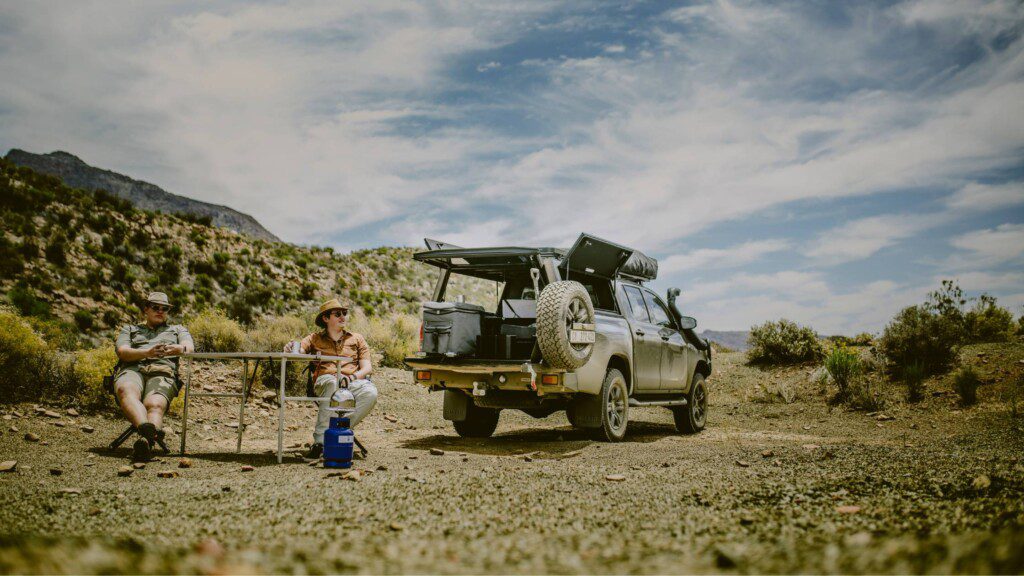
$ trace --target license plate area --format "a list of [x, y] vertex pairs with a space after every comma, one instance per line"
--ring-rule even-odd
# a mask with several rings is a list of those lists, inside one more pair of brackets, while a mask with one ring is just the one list
[[592, 344], [596, 342], [596, 332], [589, 330], [571, 330], [569, 336], [569, 340], [571, 344]]

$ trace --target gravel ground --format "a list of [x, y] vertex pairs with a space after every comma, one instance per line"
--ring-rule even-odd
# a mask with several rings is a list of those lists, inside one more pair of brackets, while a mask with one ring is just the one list
[[[38, 414], [31, 404], [3, 409], [0, 461], [17, 460], [16, 471], [0, 473], [0, 572], [390, 572], [499, 573], [860, 572], [1023, 572], [1024, 561], [1024, 433], [1008, 413], [1006, 392], [1023, 370], [1024, 345], [1016, 344], [981, 353], [987, 378], [978, 407], [958, 409], [945, 381], [930, 383], [932, 396], [917, 406], [894, 401], [885, 413], [872, 415], [828, 409], [807, 367], [764, 372], [744, 365], [742, 354], [717, 355], [708, 428], [694, 437], [676, 434], [667, 409], [632, 409], [630, 435], [622, 444], [594, 443], [569, 427], [562, 413], [540, 421], [515, 412], [504, 412], [496, 437], [486, 441], [460, 439], [441, 417], [441, 394], [427, 394], [399, 370], [378, 371], [380, 402], [359, 432], [371, 455], [355, 463], [362, 477], [348, 480], [290, 457], [280, 466], [269, 452], [276, 444], [275, 416], [270, 406], [254, 401], [241, 455], [233, 452], [238, 410], [227, 401], [197, 400], [190, 414], [189, 468], [179, 468], [179, 456], [165, 456], [122, 478], [116, 472], [127, 463], [127, 448], [112, 454], [102, 449], [125, 425], [114, 417]], [[309, 405], [292, 409], [285, 445], [309, 443], [314, 413]], [[750, 398], [756, 383], [781, 383], [797, 393], [794, 403], [756, 403]], [[213, 390], [229, 389], [236, 378], [224, 367], [210, 367], [196, 382]]]

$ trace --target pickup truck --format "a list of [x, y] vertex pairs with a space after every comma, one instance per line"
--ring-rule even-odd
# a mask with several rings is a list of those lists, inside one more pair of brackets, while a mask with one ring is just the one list
[[[657, 262], [641, 252], [583, 233], [570, 249], [513, 247], [462, 248], [427, 238], [427, 250], [413, 255], [415, 260], [440, 269], [431, 302], [424, 302], [420, 351], [404, 359], [418, 384], [444, 393], [443, 418], [452, 421], [457, 434], [467, 437], [489, 437], [495, 431], [501, 410], [516, 409], [541, 419], [564, 409], [571, 426], [587, 430], [596, 439], [615, 442], [625, 439], [632, 407], [659, 406], [671, 409], [678, 432], [695, 433], [704, 429], [707, 416], [707, 381], [713, 369], [710, 344], [695, 334], [696, 320], [680, 313], [675, 303], [679, 289], [669, 289], [664, 300], [644, 284], [657, 278]], [[445, 298], [450, 284], [462, 275], [485, 287], [495, 283], [489, 307], [465, 302], [463, 295]]]

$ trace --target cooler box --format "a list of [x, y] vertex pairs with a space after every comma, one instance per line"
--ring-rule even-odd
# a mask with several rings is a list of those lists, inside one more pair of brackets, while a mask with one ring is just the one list
[[481, 333], [481, 318], [485, 312], [482, 306], [466, 303], [442, 302], [425, 302], [423, 310], [423, 338], [422, 351], [429, 354], [470, 355], [475, 353], [477, 338]]

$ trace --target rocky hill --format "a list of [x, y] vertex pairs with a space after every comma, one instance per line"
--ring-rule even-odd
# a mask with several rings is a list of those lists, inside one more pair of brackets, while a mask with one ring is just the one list
[[46, 154], [36, 154], [13, 148], [7, 153], [5, 160], [19, 166], [27, 167], [37, 172], [56, 177], [69, 187], [87, 190], [102, 190], [132, 202], [138, 209], [168, 213], [185, 213], [204, 218], [208, 217], [214, 225], [226, 228], [267, 241], [281, 241], [252, 217], [228, 207], [200, 201], [171, 193], [153, 184], [133, 179], [125, 175], [91, 166], [70, 153], [57, 151]]
[[749, 331], [723, 331], [705, 330], [699, 334], [700, 336], [707, 339], [712, 342], [731, 350], [740, 351], [745, 351], [749, 349], [749, 345], [747, 340], [749, 336]]
[[134, 316], [139, 299], [149, 290], [165, 290], [179, 306], [174, 316], [183, 317], [208, 307], [218, 307], [244, 323], [266, 315], [307, 314], [325, 299], [340, 294], [369, 315], [419, 311], [419, 304], [430, 296], [436, 276], [435, 270], [411, 259], [412, 248], [379, 248], [340, 254], [329, 248], [301, 247], [253, 238], [228, 229], [211, 226], [187, 214], [169, 214], [137, 209], [131, 202], [102, 191], [86, 191], [65, 186], [60, 180], [0, 159], [0, 303], [10, 303], [52, 335], [80, 333], [92, 341], [109, 338], [118, 325]]

